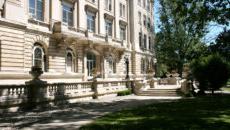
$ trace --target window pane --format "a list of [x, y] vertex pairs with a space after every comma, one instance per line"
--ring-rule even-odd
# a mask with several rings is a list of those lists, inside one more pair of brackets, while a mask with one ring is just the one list
[[69, 15], [68, 21], [69, 19], [68, 24], [69, 26], [73, 26], [73, 13], [71, 12], [67, 13], [69, 14], [68, 17]]
[[42, 67], [42, 60], [35, 59], [34, 64], [34, 66], [38, 67]]
[[33, 16], [31, 17], [35, 17], [35, 0], [29, 0], [29, 13]]
[[120, 16], [122, 16], [122, 4], [120, 2]]
[[37, 19], [43, 21], [43, 1], [41, 0], [37, 0]]
[[29, 0], [29, 7], [35, 9], [35, 0]]

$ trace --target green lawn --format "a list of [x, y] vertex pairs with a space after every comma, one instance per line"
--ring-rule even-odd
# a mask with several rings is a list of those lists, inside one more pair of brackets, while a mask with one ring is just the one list
[[171, 129], [178, 130], [200, 130], [204, 129], [211, 130], [230, 130], [230, 95], [221, 95], [219, 96], [210, 97], [206, 97], [191, 99], [184, 99], [173, 102], [167, 103], [168, 102], [163, 103], [159, 103], [137, 108], [133, 109], [124, 110], [119, 112], [112, 113], [98, 119], [93, 123], [82, 127], [81, 130], [89, 130], [87, 129], [96, 130], [150, 130], [148, 129], [157, 130], [173, 130]]
[[223, 88], [222, 89], [222, 90], [227, 91], [229, 91], [230, 93], [230, 87], [225, 87]]

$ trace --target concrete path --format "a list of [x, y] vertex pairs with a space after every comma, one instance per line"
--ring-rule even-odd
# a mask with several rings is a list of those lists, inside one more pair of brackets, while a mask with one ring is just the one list
[[153, 103], [164, 102], [170, 102], [182, 98], [180, 97], [155, 97], [137, 96], [133, 95], [121, 97], [117, 97], [116, 95], [105, 96], [100, 98], [96, 100], [89, 100], [77, 101], [77, 103], [74, 103], [56, 106], [48, 107], [42, 109], [26, 112], [9, 113], [5, 113], [0, 116], [0, 130], [12, 130], [16, 129], [31, 130], [75, 130], [84, 125], [92, 122], [94, 119], [109, 113], [112, 112], [117, 111], [128, 108], [142, 106], [140, 105], [145, 105]]

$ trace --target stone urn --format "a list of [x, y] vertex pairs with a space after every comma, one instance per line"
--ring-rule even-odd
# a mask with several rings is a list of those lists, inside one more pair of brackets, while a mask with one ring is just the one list
[[43, 74], [42, 68], [41, 67], [33, 66], [31, 69], [31, 71], [29, 73], [32, 75], [33, 79], [40, 79], [38, 78], [42, 75], [40, 74]]

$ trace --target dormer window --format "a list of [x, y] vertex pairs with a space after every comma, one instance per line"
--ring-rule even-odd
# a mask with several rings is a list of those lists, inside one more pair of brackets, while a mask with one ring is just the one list
[[40, 21], [44, 21], [44, 15], [43, 4], [43, 0], [29, 0], [29, 12], [30, 18], [32, 18]]

